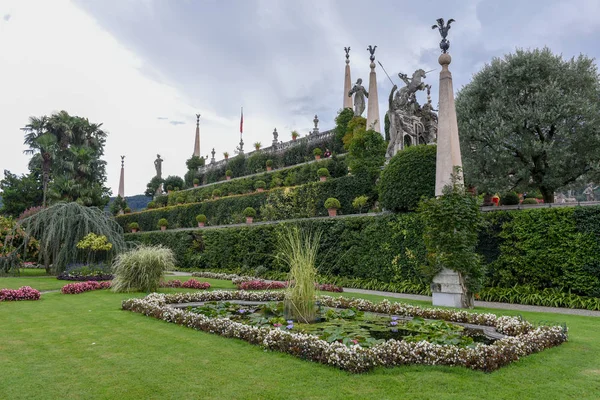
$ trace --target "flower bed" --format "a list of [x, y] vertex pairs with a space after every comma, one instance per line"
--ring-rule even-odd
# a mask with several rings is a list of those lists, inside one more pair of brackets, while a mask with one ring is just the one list
[[24, 286], [17, 289], [0, 289], [0, 301], [11, 301], [34, 300], [39, 300], [41, 295], [39, 291], [28, 286]]
[[530, 354], [558, 345], [567, 340], [566, 328], [558, 326], [541, 326], [536, 328], [520, 318], [434, 308], [425, 308], [399, 303], [392, 303], [386, 300], [376, 303], [367, 300], [324, 296], [318, 298], [323, 306], [342, 308], [353, 307], [360, 310], [401, 316], [443, 320], [453, 322], [461, 322], [494, 327], [499, 332], [508, 336], [489, 345], [479, 344], [469, 347], [433, 344], [425, 341], [409, 342], [391, 339], [369, 348], [337, 342], [330, 343], [312, 335], [288, 332], [282, 329], [250, 326], [223, 318], [211, 318], [182, 309], [172, 307], [168, 304], [196, 302], [237, 300], [256, 301], [283, 301], [285, 293], [280, 292], [214, 291], [212, 292], [182, 293], [165, 295], [154, 293], [142, 299], [131, 299], [123, 301], [121, 308], [207, 332], [242, 339], [270, 350], [275, 350], [356, 373], [365, 372], [379, 366], [390, 367], [409, 364], [460, 366], [490, 372]]
[[245, 281], [240, 283], [236, 285], [239, 290], [257, 290], [278, 289], [282, 289], [287, 288], [288, 285], [287, 282], [274, 281], [270, 282], [258, 279], [253, 279], [255, 280]]
[[112, 280], [114, 276], [111, 272], [111, 266], [107, 264], [70, 264], [67, 269], [57, 276], [57, 279], [61, 280], [76, 281], [82, 281], [86, 282], [91, 281], [103, 281]]
[[160, 286], [167, 288], [179, 288], [202, 289], [207, 289], [211, 287], [210, 283], [206, 282], [201, 282], [195, 279], [191, 279], [182, 283], [180, 280], [172, 280], [164, 282], [161, 282]]
[[86, 282], [80, 282], [68, 284], [61, 288], [61, 293], [66, 294], [78, 294], [90, 291], [97, 290], [106, 289], [111, 287], [111, 282], [109, 281], [97, 282], [99, 281], [88, 281]]
[[[243, 275], [208, 272], [196, 272], [192, 273], [192, 276], [197, 277], [201, 277], [215, 279], [231, 280], [234, 285], [236, 285], [239, 290], [258, 290], [281, 289], [288, 287], [288, 282], [276, 281], [266, 281], [260, 278]], [[321, 284], [315, 283], [317, 290], [333, 292], [343, 292], [343, 288], [332, 284]]]

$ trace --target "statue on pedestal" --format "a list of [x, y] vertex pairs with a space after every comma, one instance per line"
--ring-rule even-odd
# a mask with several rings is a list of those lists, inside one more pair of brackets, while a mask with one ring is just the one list
[[347, 95], [351, 98], [354, 93], [354, 116], [361, 116], [365, 109], [365, 97], [368, 98], [368, 93], [366, 89], [362, 85], [362, 80], [363, 79], [359, 78], [354, 86]]
[[584, 190], [583, 193], [586, 197], [586, 201], [595, 201], [595, 197], [594, 190], [598, 189], [598, 186], [594, 187], [593, 188], [593, 183], [589, 183]]
[[154, 162], [155, 167], [156, 171], [156, 177], [159, 177], [157, 178], [162, 179], [162, 166], [163, 158], [162, 160], [159, 154], [157, 154], [157, 158]]

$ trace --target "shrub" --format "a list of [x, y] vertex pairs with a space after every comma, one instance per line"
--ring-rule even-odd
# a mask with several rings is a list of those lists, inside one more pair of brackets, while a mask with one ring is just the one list
[[328, 209], [340, 209], [341, 207], [340, 201], [335, 198], [328, 198], [324, 203], [325, 208]]
[[359, 196], [354, 199], [352, 203], [352, 206], [358, 210], [360, 212], [361, 212], [363, 208], [364, 208], [368, 201], [368, 197], [363, 195], [364, 196]]
[[89, 291], [97, 290], [106, 289], [111, 287], [111, 282], [109, 281], [100, 282], [96, 281], [89, 281], [85, 282], [81, 282], [68, 284], [61, 288], [61, 293], [66, 294], [78, 294], [83, 293]]
[[139, 229], [139, 224], [137, 222], [133, 222], [128, 225], [128, 226], [130, 230], [137, 229]]
[[164, 226], [165, 227], [169, 226], [168, 225], [168, 220], [164, 218], [162, 218], [158, 220], [157, 226], [160, 228]]
[[266, 161], [266, 166], [268, 167], [272, 167], [273, 165], [273, 160], [270, 159]]
[[268, 282], [263, 280], [257, 279], [253, 279], [255, 280], [245, 281], [240, 283], [236, 285], [239, 290], [266, 290], [283, 289], [288, 286], [286, 282], [282, 282], [276, 281]]
[[169, 195], [161, 195], [154, 198], [154, 201], [158, 207], [163, 207], [167, 206], [169, 197], [167, 196]]
[[508, 192], [501, 195], [500, 200], [500, 205], [518, 205], [520, 202], [519, 196], [517, 193], [513, 192]]
[[173, 190], [173, 186], [171, 185], [167, 185], [166, 187], [168, 191], [172, 191]]
[[41, 294], [39, 291], [28, 286], [24, 286], [17, 289], [0, 289], [0, 301], [12, 301], [35, 300], [39, 300]]
[[218, 189], [214, 189], [212, 192], [212, 196], [213, 198], [216, 197], [220, 197], [222, 193], [221, 190]]
[[164, 181], [164, 185], [166, 186], [168, 190], [173, 190], [177, 188], [183, 188], [185, 185], [184, 181], [181, 177], [177, 176], [168, 176]]
[[329, 170], [326, 168], [322, 168], [318, 169], [317, 173], [319, 177], [329, 177], [330, 175]]
[[256, 181], [255, 186], [256, 189], [264, 189], [266, 187], [266, 183], [263, 181]]
[[390, 161], [381, 174], [379, 191], [381, 204], [385, 209], [396, 212], [400, 211], [415, 210], [421, 197], [432, 198], [435, 194], [435, 182], [436, 146], [430, 145], [418, 145], [409, 147], [397, 153]]
[[343, 292], [343, 288], [342, 287], [331, 284], [316, 284], [316, 286], [317, 290], [321, 291], [336, 292], [340, 293]]
[[160, 287], [173, 288], [179, 288], [202, 289], [207, 289], [211, 287], [210, 283], [206, 282], [201, 282], [194, 279], [189, 280], [182, 283], [180, 280], [171, 280], [164, 282], [160, 282]]
[[538, 204], [537, 200], [534, 198], [527, 198], [522, 201], [522, 204]]
[[298, 138], [300, 136], [298, 132], [294, 130], [291, 133], [291, 137], [294, 139]]
[[226, 176], [231, 177], [233, 176], [233, 174], [232, 170], [227, 169], [225, 174]]
[[147, 209], [153, 209], [157, 208], [157, 205], [155, 201], [150, 201], [147, 205]]
[[194, 185], [198, 185], [200, 182], [201, 181], [197, 178], [195, 178], [194, 177], [193, 182]]
[[206, 215], [202, 214], [198, 214], [196, 217], [196, 221], [200, 223], [205, 223], [207, 222], [207, 218]]
[[124, 211], [125, 214], [128, 214], [132, 212], [131, 208], [129, 207], [125, 207], [123, 211]]
[[114, 271], [113, 290], [119, 292], [139, 291], [148, 292], [157, 291], [161, 278], [166, 270], [170, 270], [174, 268], [175, 258], [173, 253], [170, 249], [160, 246], [149, 247], [145, 246], [141, 246], [136, 249], [122, 254], [117, 257], [113, 267]]
[[245, 217], [255, 217], [256, 215], [256, 211], [255, 209], [251, 207], [248, 207], [244, 209], [243, 213]]
[[316, 148], [313, 150], [313, 154], [316, 156], [321, 156], [322, 154], [322, 150], [320, 148]]

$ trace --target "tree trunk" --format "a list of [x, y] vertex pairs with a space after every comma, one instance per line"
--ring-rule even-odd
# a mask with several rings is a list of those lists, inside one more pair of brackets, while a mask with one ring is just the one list
[[554, 203], [554, 190], [548, 189], [550, 188], [540, 187], [540, 191], [543, 197], [544, 203]]

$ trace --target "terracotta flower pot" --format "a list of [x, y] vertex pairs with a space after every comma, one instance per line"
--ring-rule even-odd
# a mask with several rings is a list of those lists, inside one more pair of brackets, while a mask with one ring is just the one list
[[205, 223], [203, 222], [198, 222], [198, 227], [204, 227], [205, 225]]
[[257, 188], [257, 192], [264, 192], [264, 188]]
[[217, 200], [221, 197], [219, 196], [214, 196], [213, 199], [215, 200]]
[[268, 166], [267, 167], [267, 171], [272, 171], [272, 167]]
[[198, 187], [198, 184], [194, 183], [193, 185], [195, 188]]
[[161, 226], [160, 229], [162, 231], [164, 231], [168, 228], [165, 226]]
[[292, 137], [292, 140], [295, 141], [298, 139], [296, 137]]
[[331, 208], [329, 208], [328, 211], [328, 213], [330, 217], [334, 217], [337, 216], [337, 209]]
[[132, 233], [136, 233], [138, 230], [139, 229], [133, 228], [131, 229]]
[[321, 182], [325, 182], [327, 179], [327, 177], [325, 176], [321, 176], [320, 179]]
[[321, 156], [319, 155], [315, 155], [315, 160], [320, 160], [321, 158]]
[[226, 176], [226, 180], [229, 180], [227, 181], [231, 180], [231, 177], [230, 176]]
[[253, 217], [246, 217], [246, 223], [248, 224], [252, 224], [253, 222]]

